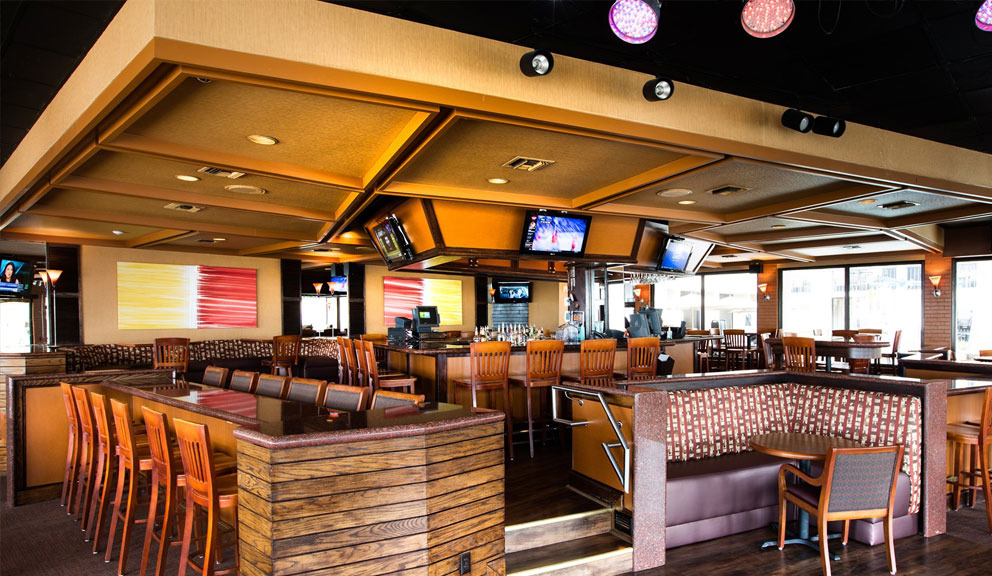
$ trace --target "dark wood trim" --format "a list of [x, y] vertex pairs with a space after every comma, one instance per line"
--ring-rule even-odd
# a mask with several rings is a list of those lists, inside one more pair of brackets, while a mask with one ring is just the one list
[[476, 314], [475, 326], [489, 325], [488, 310], [489, 301], [488, 290], [488, 278], [484, 275], [476, 275], [475, 278], [474, 303]]
[[423, 211], [436, 248], [443, 249], [446, 247], [441, 229], [434, 209], [432, 200], [424, 198], [421, 201]]
[[638, 225], [632, 249], [630, 256], [636, 264], [638, 254], [645, 230], [646, 224], [646, 220], [642, 218], [638, 220]]

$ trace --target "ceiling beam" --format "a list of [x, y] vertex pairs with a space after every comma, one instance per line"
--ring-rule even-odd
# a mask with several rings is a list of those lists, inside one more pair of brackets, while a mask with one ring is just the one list
[[588, 209], [615, 201], [615, 200], [635, 194], [647, 188], [655, 186], [664, 180], [683, 175], [687, 172], [716, 162], [721, 157], [688, 155], [658, 167], [582, 195], [573, 200], [572, 204], [575, 209]]
[[124, 242], [124, 245], [129, 248], [142, 248], [195, 236], [197, 233], [191, 230], [161, 230], [138, 237]]
[[781, 215], [810, 210], [875, 196], [893, 189], [866, 184], [855, 184], [845, 187], [823, 192], [805, 193], [801, 191], [791, 194], [788, 199], [774, 202], [734, 212], [727, 214], [727, 221], [732, 222], [748, 220], [770, 215]]

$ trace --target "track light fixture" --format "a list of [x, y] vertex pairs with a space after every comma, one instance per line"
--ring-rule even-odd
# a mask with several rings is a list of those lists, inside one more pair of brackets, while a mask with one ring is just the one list
[[807, 133], [813, 128], [814, 120], [813, 116], [798, 109], [788, 109], [782, 114], [781, 122], [784, 126], [802, 133]]
[[819, 116], [814, 119], [812, 130], [816, 134], [834, 137], [840, 137], [845, 132], [846, 124], [845, 120], [823, 116]]
[[642, 92], [645, 99], [649, 101], [660, 101], [669, 99], [672, 95], [674, 91], [674, 84], [670, 79], [658, 77], [648, 81], [643, 87]]
[[520, 61], [520, 67], [521, 71], [524, 75], [529, 77], [544, 76], [548, 74], [552, 71], [554, 64], [554, 59], [550, 52], [543, 50], [534, 50], [523, 55]]

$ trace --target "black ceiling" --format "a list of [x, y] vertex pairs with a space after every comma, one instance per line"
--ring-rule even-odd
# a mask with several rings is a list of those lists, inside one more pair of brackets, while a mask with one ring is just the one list
[[[795, 19], [789, 29], [773, 39], [756, 39], [744, 34], [740, 24], [741, 0], [662, 0], [660, 27], [655, 38], [643, 45], [628, 45], [614, 37], [606, 19], [612, 0], [449, 1], [362, 1], [337, 3], [413, 21], [647, 73], [726, 92], [985, 152], [992, 153], [992, 32], [981, 32], [973, 23], [980, 0], [848, 0], [798, 0]], [[1, 0], [2, 51], [0, 96], [3, 162], [122, 4], [118, 1], [43, 1]]]

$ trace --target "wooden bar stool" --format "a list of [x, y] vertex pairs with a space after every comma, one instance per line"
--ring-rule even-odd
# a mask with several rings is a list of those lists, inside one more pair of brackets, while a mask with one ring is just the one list
[[616, 347], [616, 339], [597, 339], [593, 340], [582, 340], [580, 347], [580, 376], [570, 375], [563, 375], [563, 379], [588, 385], [595, 386], [612, 387], [615, 382], [614, 366]]
[[653, 379], [657, 377], [657, 364], [660, 351], [660, 340], [654, 336], [639, 338], [629, 338], [627, 344], [627, 372], [626, 376], [628, 380], [640, 380]]
[[726, 329], [723, 331], [724, 339], [724, 351], [727, 371], [735, 369], [739, 365], [740, 369], [745, 369], [748, 355], [747, 336], [744, 330], [740, 329]]
[[201, 384], [203, 384], [220, 388], [226, 388], [227, 384], [229, 369], [223, 367], [209, 366], [205, 369]]
[[363, 341], [364, 349], [365, 364], [370, 387], [370, 393], [374, 394], [377, 390], [384, 389], [390, 390], [401, 389], [407, 393], [411, 394], [415, 393], [414, 387], [417, 379], [411, 375], [392, 372], [380, 373], [378, 364], [375, 358], [375, 349], [373, 341]]
[[[561, 366], [564, 348], [564, 342], [560, 340], [533, 340], [527, 342], [526, 353], [526, 372], [523, 377], [512, 377], [508, 379], [511, 384], [522, 387], [526, 395], [527, 421], [527, 428], [530, 452], [530, 457], [534, 458], [534, 450], [532, 404], [532, 390], [536, 388], [548, 388], [561, 382]], [[654, 338], [656, 345], [658, 340]]]
[[[697, 373], [705, 373], [710, 371], [711, 343], [708, 339], [706, 340], [699, 340], [694, 343], [694, 356], [693, 371]], [[687, 330], [685, 334], [695, 336], [710, 336], [710, 330]]]
[[370, 409], [397, 408], [395, 407], [422, 405], [425, 399], [424, 395], [411, 394], [382, 390], [378, 390], [373, 396]]
[[273, 356], [272, 360], [266, 360], [262, 362], [262, 366], [269, 366], [273, 375], [280, 374], [280, 370], [285, 370], [287, 376], [292, 377], [293, 374], [292, 369], [297, 365], [301, 344], [301, 335], [281, 335], [273, 337], [272, 344]]
[[[185, 576], [187, 567], [191, 566], [204, 576], [215, 574], [237, 574], [239, 569], [238, 534], [238, 493], [237, 474], [218, 476], [216, 472], [209, 432], [206, 426], [178, 419], [173, 420], [181, 455], [186, 485], [186, 509], [182, 540], [179, 576]], [[221, 547], [227, 545], [234, 546], [234, 567], [218, 571], [214, 569]], [[198, 552], [189, 553], [194, 539], [199, 544], [202, 539], [202, 565], [198, 567], [193, 558]], [[233, 516], [232, 526], [222, 526], [221, 515], [225, 509]], [[233, 537], [232, 541], [224, 543], [222, 537], [222, 528]], [[203, 520], [207, 523], [203, 530], [194, 531], [194, 524]], [[196, 511], [202, 509], [202, 514]]]
[[93, 460], [95, 453], [95, 441], [92, 416], [92, 408], [88, 389], [73, 385], [72, 390], [79, 422], [80, 455], [77, 474], [76, 512], [80, 512], [77, 519], [81, 522], [81, 530], [85, 532], [88, 525], [89, 497], [93, 486], [95, 470]]
[[[137, 446], [135, 440], [134, 426], [131, 420], [130, 409], [127, 404], [111, 399], [111, 405], [117, 436], [117, 489], [111, 512], [111, 524], [105, 556], [105, 562], [110, 562], [114, 545], [118, 521], [123, 522], [118, 569], [118, 574], [125, 573], [133, 525], [142, 521], [135, 520], [135, 511], [138, 506], [138, 485], [141, 472], [151, 470], [150, 452], [147, 445]], [[124, 503], [125, 489], [127, 498]]]
[[79, 420], [71, 384], [62, 381], [60, 385], [66, 411], [68, 424], [68, 445], [65, 466], [60, 506], [65, 507], [67, 515], [71, 513], [73, 502], [73, 492], [76, 487], [77, 467], [80, 457]]
[[110, 499], [110, 484], [116, 472], [116, 468], [114, 454], [117, 444], [116, 436], [111, 427], [109, 413], [111, 408], [106, 396], [102, 394], [91, 392], [90, 397], [94, 418], [94, 426], [96, 433], [94, 483], [90, 503], [88, 507], [90, 511], [90, 519], [87, 528], [87, 542], [93, 541], [93, 555], [98, 553], [105, 511]]
[[470, 388], [472, 399], [471, 407], [478, 408], [477, 391], [482, 390], [487, 391], [490, 396], [490, 406], [492, 397], [491, 391], [503, 389], [503, 410], [506, 416], [505, 430], [509, 447], [510, 459], [514, 458], [512, 438], [512, 409], [509, 398], [508, 371], [511, 348], [510, 343], [505, 341], [490, 341], [486, 342], [473, 342], [470, 346], [470, 357], [471, 375], [470, 379], [453, 379], [456, 386], [454, 393], [456, 403], [459, 388]]
[[323, 380], [300, 378], [290, 378], [286, 399], [300, 403], [318, 405], [324, 396], [324, 392], [327, 382]]
[[358, 385], [353, 379], [354, 352], [350, 340], [344, 337], [338, 336], [336, 338], [338, 345], [339, 379], [338, 383], [342, 385]]
[[[953, 476], [947, 479], [952, 488], [952, 509], [959, 510], [962, 491], [972, 492], [971, 505], [975, 501], [973, 493], [979, 490], [983, 492], [989, 530], [992, 534], [992, 484], [990, 484], [990, 468], [989, 449], [992, 445], [992, 388], [985, 388], [981, 418], [978, 426], [965, 423], [947, 424], [947, 439], [951, 444], [954, 457]], [[964, 450], [966, 446], [970, 448], [970, 466], [964, 468]]]
[[336, 384], [328, 384], [325, 389], [325, 393], [321, 405], [325, 408], [332, 410], [359, 411], [364, 409], [366, 402], [367, 388], [358, 386], [351, 386]]
[[280, 399], [285, 399], [288, 389], [288, 384], [291, 377], [271, 374], [260, 374], [255, 389], [255, 395], [270, 397]]

